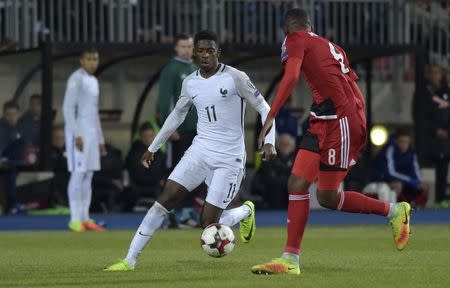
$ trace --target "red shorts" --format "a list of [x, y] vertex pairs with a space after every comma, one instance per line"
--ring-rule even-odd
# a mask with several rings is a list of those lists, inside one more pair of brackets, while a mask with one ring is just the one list
[[350, 167], [356, 164], [359, 154], [365, 144], [366, 138], [366, 131], [364, 114], [359, 113], [355, 113], [350, 116], [346, 116], [335, 120], [322, 120], [312, 119], [310, 127], [307, 134], [302, 139], [299, 151], [292, 169], [292, 174], [302, 177], [310, 183], [314, 181], [318, 178], [318, 188], [322, 190], [336, 190], [348, 172]]

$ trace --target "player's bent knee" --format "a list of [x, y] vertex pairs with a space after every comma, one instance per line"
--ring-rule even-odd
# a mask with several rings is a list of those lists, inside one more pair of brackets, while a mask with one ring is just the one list
[[302, 177], [294, 175], [290, 175], [289, 179], [288, 180], [288, 190], [291, 194], [291, 192], [295, 192], [299, 194], [306, 194], [308, 193], [308, 189], [310, 185], [310, 183]]
[[337, 193], [336, 191], [324, 190], [317, 190], [316, 196], [319, 203], [322, 207], [335, 210], [336, 206], [337, 197]]

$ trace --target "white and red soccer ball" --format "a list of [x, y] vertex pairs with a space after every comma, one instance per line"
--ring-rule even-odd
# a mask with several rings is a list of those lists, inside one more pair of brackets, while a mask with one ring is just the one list
[[234, 249], [235, 243], [235, 237], [233, 232], [229, 226], [215, 223], [211, 224], [204, 229], [201, 236], [201, 245], [204, 252], [213, 257], [222, 257], [230, 253]]

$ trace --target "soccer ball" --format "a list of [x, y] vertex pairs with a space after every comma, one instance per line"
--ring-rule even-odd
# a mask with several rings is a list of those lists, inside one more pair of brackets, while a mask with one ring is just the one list
[[201, 236], [201, 245], [204, 252], [213, 257], [222, 257], [230, 253], [234, 249], [235, 243], [235, 237], [233, 232], [229, 226], [215, 223], [211, 224], [204, 229]]

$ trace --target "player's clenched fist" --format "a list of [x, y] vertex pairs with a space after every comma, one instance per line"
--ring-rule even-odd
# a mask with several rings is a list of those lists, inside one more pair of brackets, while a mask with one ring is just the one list
[[154, 152], [146, 151], [141, 158], [141, 163], [144, 167], [148, 169], [150, 167], [151, 163], [154, 159]]

